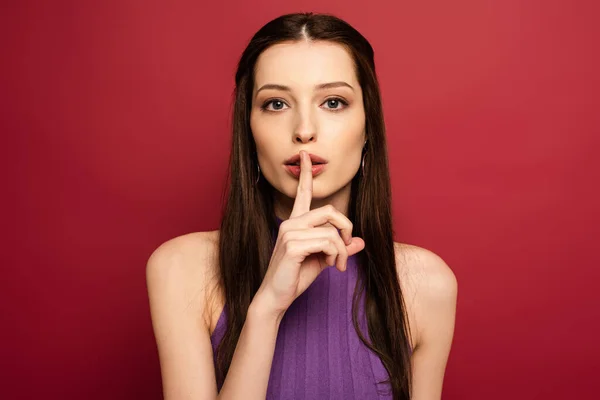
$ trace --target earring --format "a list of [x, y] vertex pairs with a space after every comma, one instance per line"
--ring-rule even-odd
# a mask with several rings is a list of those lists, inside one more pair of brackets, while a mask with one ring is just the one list
[[364, 166], [366, 151], [363, 155], [361, 164], [362, 172], [363, 176], [365, 176], [365, 171]]
[[260, 167], [257, 161], [257, 178], [255, 182], [255, 184], [258, 184], [258, 182], [260, 178]]

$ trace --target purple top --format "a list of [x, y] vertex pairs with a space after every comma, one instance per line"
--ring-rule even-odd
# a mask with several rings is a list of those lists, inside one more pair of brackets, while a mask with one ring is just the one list
[[[387, 372], [378, 356], [367, 348], [360, 340], [352, 323], [352, 298], [357, 277], [356, 255], [349, 257], [346, 272], [340, 272], [334, 267], [326, 268], [308, 288], [293, 302], [284, 315], [279, 328], [267, 392], [267, 400], [340, 399], [392, 399], [390, 384], [376, 384], [389, 378]], [[226, 310], [220, 316], [211, 338], [214, 353], [224, 333], [226, 320]], [[367, 323], [364, 311], [364, 292], [359, 307], [358, 319], [362, 332], [368, 336]], [[278, 225], [282, 222], [278, 219]]]

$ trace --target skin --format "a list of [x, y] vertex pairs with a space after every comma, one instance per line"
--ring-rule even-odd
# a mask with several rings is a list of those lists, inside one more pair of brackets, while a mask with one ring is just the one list
[[[258, 59], [251, 116], [251, 124], [262, 174], [276, 188], [275, 211], [296, 239], [329, 225], [347, 229], [345, 218], [350, 195], [350, 181], [360, 167], [362, 147], [365, 141], [362, 93], [355, 76], [350, 55], [341, 47], [330, 43], [302, 41], [277, 45], [266, 50]], [[160, 359], [165, 399], [213, 399], [217, 396], [210, 338], [223, 307], [222, 293], [216, 282], [219, 231], [191, 233], [169, 240], [154, 251], [148, 262], [146, 272], [152, 319]], [[441, 258], [429, 250], [408, 244], [395, 243], [398, 275], [407, 306], [413, 349], [413, 400], [440, 400], [445, 369], [454, 331], [457, 285], [455, 275]], [[264, 398], [281, 313], [273, 304], [285, 305], [299, 293], [291, 295], [276, 267], [290, 258], [276, 245], [275, 256], [279, 263], [269, 270], [249, 311], [227, 379], [219, 398]], [[306, 164], [299, 179], [290, 175], [283, 167], [284, 160], [302, 150], [317, 154], [329, 161], [325, 171], [313, 179]], [[337, 267], [343, 270], [346, 256], [361, 251], [365, 243], [359, 238], [350, 238], [343, 232], [328, 252], [326, 263], [332, 264], [341, 253]], [[344, 81], [354, 88], [340, 87], [317, 90], [315, 84]], [[308, 285], [319, 272], [318, 264], [313, 260], [300, 266], [315, 275], [308, 278]], [[267, 84], [286, 85], [290, 91], [278, 89], [257, 90]], [[327, 101], [333, 97], [343, 98], [349, 105]], [[268, 104], [268, 112], [260, 109], [265, 102], [274, 99], [280, 101]]]
[[[257, 62], [250, 123], [257, 150], [258, 159], [262, 174], [276, 189], [276, 215], [285, 220], [290, 215], [298, 183], [297, 179], [292, 179], [283, 166], [284, 160], [304, 149], [328, 160], [325, 172], [315, 177], [311, 208], [317, 208], [330, 204], [346, 215], [350, 194], [350, 183], [360, 166], [365, 139], [365, 115], [361, 88], [358, 82], [351, 57], [341, 46], [331, 43], [302, 41], [295, 43], [285, 43], [272, 46], [262, 53]], [[316, 90], [318, 84], [344, 82], [352, 87], [339, 86]], [[275, 89], [260, 89], [269, 84], [276, 84], [289, 87], [290, 91]], [[264, 103], [270, 101], [265, 110], [260, 109]]]

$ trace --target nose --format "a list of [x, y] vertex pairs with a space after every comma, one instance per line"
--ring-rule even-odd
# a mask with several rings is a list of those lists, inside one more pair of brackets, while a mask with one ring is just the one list
[[312, 121], [312, 117], [310, 112], [305, 112], [298, 115], [299, 122], [297, 124], [293, 137], [293, 141], [297, 143], [304, 143], [313, 142], [317, 140], [317, 135], [316, 124]]
[[298, 143], [306, 143], [311, 142], [316, 140], [316, 136], [314, 133], [310, 133], [306, 132], [308, 133], [298, 133], [294, 134], [294, 141]]

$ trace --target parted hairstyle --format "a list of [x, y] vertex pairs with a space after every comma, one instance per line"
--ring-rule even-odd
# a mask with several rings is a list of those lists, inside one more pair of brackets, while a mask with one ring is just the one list
[[[381, 384], [393, 392], [393, 399], [411, 399], [410, 332], [405, 304], [398, 279], [394, 246], [391, 205], [391, 191], [384, 120], [379, 85], [375, 71], [374, 52], [368, 40], [345, 21], [329, 14], [297, 13], [281, 16], [267, 23], [253, 36], [240, 58], [235, 76], [231, 150], [227, 173], [228, 181], [224, 192], [219, 244], [219, 283], [224, 296], [227, 317], [226, 330], [216, 352], [218, 388], [222, 385], [229, 368], [250, 304], [262, 281], [274, 249], [274, 230], [278, 226], [274, 210], [273, 188], [266, 179], [259, 179], [260, 172], [257, 167], [256, 149], [250, 126], [250, 115], [256, 63], [260, 54], [274, 44], [306, 40], [334, 42], [344, 47], [352, 57], [358, 80], [362, 89], [367, 143], [364, 150], [364, 174], [360, 168], [351, 183], [351, 196], [348, 209], [348, 217], [353, 224], [353, 235], [365, 239], [365, 249], [357, 254], [359, 274], [353, 296], [352, 309], [353, 324], [361, 341], [379, 356], [390, 378]], [[358, 321], [358, 301], [364, 301], [368, 332], [361, 332]]]

